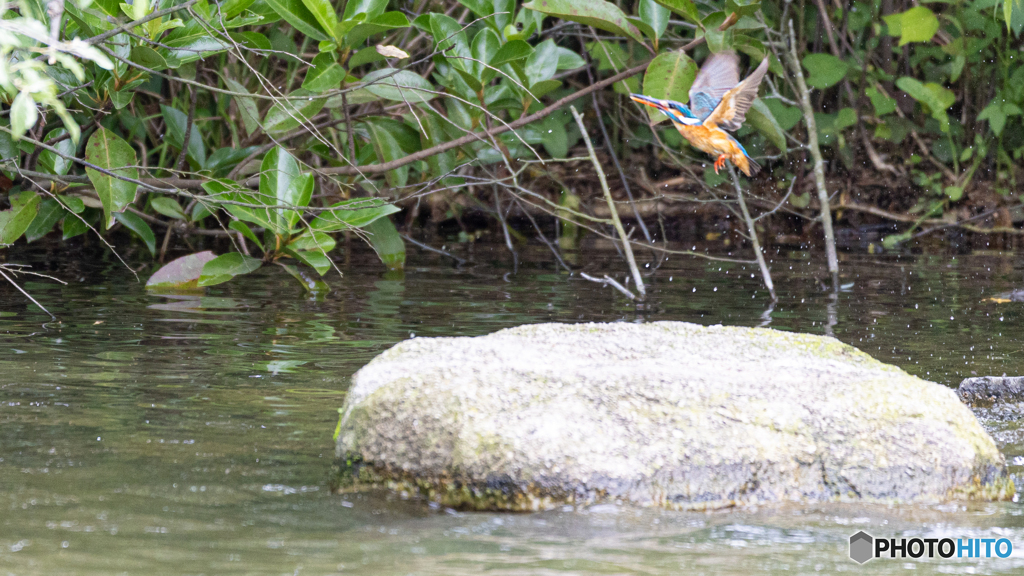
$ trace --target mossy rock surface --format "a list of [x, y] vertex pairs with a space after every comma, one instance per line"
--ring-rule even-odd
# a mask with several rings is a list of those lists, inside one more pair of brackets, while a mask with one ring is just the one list
[[1003, 457], [970, 410], [948, 388], [914, 377], [832, 338], [762, 329], [659, 322], [643, 324], [543, 324], [522, 326], [475, 338], [417, 338], [402, 342], [375, 358], [355, 375], [342, 413], [337, 444], [340, 490], [384, 487], [419, 494], [447, 505], [476, 509], [533, 510], [559, 505], [617, 501], [682, 509], [706, 509], [752, 504], [848, 500], [926, 502], [956, 499], [999, 499], [1013, 496]]

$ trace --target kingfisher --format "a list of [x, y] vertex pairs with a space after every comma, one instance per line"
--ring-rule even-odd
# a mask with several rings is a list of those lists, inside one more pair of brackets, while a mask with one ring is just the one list
[[714, 164], [716, 175], [728, 159], [749, 177], [754, 175], [761, 169], [738, 141], [725, 130], [736, 131], [742, 126], [747, 111], [757, 96], [758, 87], [768, 69], [769, 61], [767, 56], [751, 75], [739, 82], [739, 57], [733, 52], [715, 53], [707, 59], [697, 75], [689, 91], [689, 105], [670, 100], [662, 100], [639, 94], [629, 95], [633, 101], [658, 109], [667, 115], [681, 135], [695, 147], [717, 158]]

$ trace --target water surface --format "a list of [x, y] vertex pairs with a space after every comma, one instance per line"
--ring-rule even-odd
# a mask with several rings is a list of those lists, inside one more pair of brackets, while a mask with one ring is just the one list
[[[1024, 285], [1024, 259], [1014, 253], [871, 258], [849, 255], [842, 264], [844, 289], [836, 296], [821, 289], [819, 260], [801, 252], [780, 254], [772, 264], [781, 301], [770, 307], [753, 266], [671, 257], [652, 280], [650, 302], [638, 308], [610, 289], [568, 275], [543, 251], [527, 252], [515, 273], [502, 246], [457, 251], [472, 263], [459, 267], [440, 255], [412, 250], [405, 275], [386, 274], [370, 254], [358, 252], [329, 280], [335, 291], [321, 298], [308, 297], [287, 275], [270, 268], [194, 297], [148, 295], [129, 270], [115, 262], [85, 265], [92, 257], [47, 264], [42, 253], [7, 254], [9, 260], [34, 264], [69, 282], [26, 281], [25, 287], [60, 319], [55, 322], [7, 286], [0, 286], [0, 574], [467, 574], [712, 574], [865, 572], [847, 559], [847, 537], [860, 528], [884, 537], [1008, 537], [1016, 546], [1011, 559], [871, 561], [869, 573], [1020, 573], [1024, 568], [1024, 506], [1015, 503], [901, 507], [843, 505], [746, 509], [710, 514], [640, 510], [612, 505], [515, 515], [454, 512], [382, 493], [342, 496], [328, 493], [333, 452], [331, 437], [351, 374], [393, 343], [410, 337], [476, 335], [523, 323], [670, 320], [777, 328], [835, 336], [916, 375], [953, 387], [965, 376], [1024, 372], [1024, 304], [998, 304], [984, 299]], [[1003, 449], [1014, 475], [1024, 470], [1024, 443], [1018, 410], [978, 412]], [[614, 252], [581, 255], [591, 274], [625, 276]]]

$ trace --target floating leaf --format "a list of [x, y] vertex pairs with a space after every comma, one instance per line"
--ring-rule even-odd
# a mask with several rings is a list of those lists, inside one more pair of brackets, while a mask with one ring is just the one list
[[146, 289], [172, 289], [185, 290], [198, 288], [198, 282], [205, 264], [217, 257], [212, 251], [203, 251], [175, 259], [162, 267], [150, 277], [146, 284]]

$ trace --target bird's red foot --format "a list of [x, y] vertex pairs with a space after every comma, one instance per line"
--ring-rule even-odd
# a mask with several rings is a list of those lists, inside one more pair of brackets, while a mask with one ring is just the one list
[[717, 175], [720, 169], [724, 167], [727, 157], [726, 155], [720, 155], [717, 159], [714, 164], [714, 169]]

